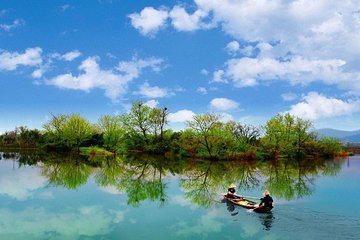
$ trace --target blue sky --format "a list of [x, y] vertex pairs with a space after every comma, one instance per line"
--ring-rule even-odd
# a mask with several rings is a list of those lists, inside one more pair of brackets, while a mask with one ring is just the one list
[[170, 111], [170, 126], [178, 129], [195, 114], [210, 112], [222, 114], [224, 120], [234, 120], [258, 126], [263, 124], [278, 113], [289, 112], [294, 115], [311, 120], [316, 128], [328, 127], [346, 130], [360, 129], [360, 30], [360, 1], [299, 0], [295, 1], [283, 0], [237, 0], [149, 1], [111, 0], [45, 1], [25, 0], [1, 0], [0, 8], [0, 133], [24, 125], [32, 128], [40, 128], [53, 114], [77, 112], [94, 123], [101, 115], [127, 113], [132, 101], [140, 100], [152, 106], [168, 107]]

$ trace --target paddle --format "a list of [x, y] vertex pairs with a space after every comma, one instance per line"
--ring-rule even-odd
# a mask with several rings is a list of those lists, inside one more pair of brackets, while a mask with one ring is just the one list
[[247, 199], [245, 198], [252, 199], [261, 200], [261, 198], [248, 196], [239, 196], [244, 198]]
[[[236, 195], [235, 194], [236, 197], [240, 198], [244, 198], [247, 199], [245, 198], [252, 199], [261, 200], [261, 198], [248, 196]], [[224, 196], [226, 196], [226, 193], [223, 193]]]

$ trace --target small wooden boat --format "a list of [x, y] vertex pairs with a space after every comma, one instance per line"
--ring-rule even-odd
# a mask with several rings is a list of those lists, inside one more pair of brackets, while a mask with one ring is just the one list
[[256, 212], [259, 213], [267, 213], [271, 212], [272, 208], [263, 206], [259, 206], [261, 207], [257, 207], [252, 210]]
[[[271, 211], [271, 208], [270, 208], [263, 206], [259, 207], [258, 203], [250, 200], [245, 197], [239, 196], [238, 197], [240, 198], [229, 198], [228, 199], [227, 194], [223, 194], [224, 198], [228, 201], [235, 205], [243, 207], [249, 209], [253, 209], [253, 211], [260, 213], [266, 213]], [[255, 197], [254, 199], [256, 199]]]

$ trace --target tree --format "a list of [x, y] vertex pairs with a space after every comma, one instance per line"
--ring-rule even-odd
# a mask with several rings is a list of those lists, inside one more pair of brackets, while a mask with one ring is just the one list
[[78, 114], [70, 114], [69, 117], [68, 121], [64, 124], [63, 129], [63, 138], [66, 143], [69, 147], [77, 147], [78, 151], [82, 143], [83, 143], [91, 138], [91, 137], [94, 133], [94, 129], [92, 125], [85, 119]]
[[106, 148], [113, 152], [115, 152], [122, 148], [124, 148], [125, 129], [122, 125], [121, 118], [118, 116], [112, 116], [106, 115], [101, 117], [98, 121], [98, 125], [100, 128], [103, 135], [104, 144]]
[[209, 156], [211, 157], [213, 156], [212, 151], [216, 140], [214, 135], [215, 126], [218, 122], [220, 118], [220, 116], [216, 114], [198, 114], [200, 115], [195, 115], [191, 121], [187, 121], [186, 123], [189, 128], [195, 131], [195, 133], [199, 136], [199, 140], [200, 144], [204, 146]]
[[63, 147], [65, 146], [71, 148], [76, 146], [79, 151], [79, 147], [86, 141], [90, 139], [95, 132], [93, 126], [85, 119], [78, 114], [69, 114], [65, 115], [61, 114], [57, 116], [52, 114], [52, 119], [48, 122], [43, 125], [45, 132], [45, 138], [48, 144], [58, 147]]
[[343, 151], [343, 148], [339, 139], [331, 137], [324, 137], [319, 140], [320, 148], [322, 155], [326, 157], [333, 157], [337, 154]]
[[307, 144], [315, 139], [315, 135], [311, 131], [312, 125], [310, 121], [304, 120], [300, 118], [296, 118], [288, 113], [284, 115], [278, 114], [267, 122], [264, 128], [265, 130], [265, 136], [261, 140], [262, 146], [266, 152], [270, 153], [271, 156], [275, 157], [279, 154], [281, 154], [289, 156], [293, 156], [301, 154], [305, 154], [305, 147]]
[[226, 131], [230, 132], [233, 136], [233, 140], [236, 144], [236, 150], [241, 152], [245, 152], [252, 146], [256, 145], [259, 141], [260, 133], [259, 129], [255, 127], [250, 125], [244, 124], [237, 122], [231, 121], [226, 123], [225, 127]]
[[131, 129], [135, 132], [138, 133], [142, 134], [142, 135], [145, 141], [147, 138], [148, 133], [152, 123], [151, 120], [150, 114], [151, 110], [149, 106], [145, 105], [141, 102], [132, 102], [132, 107], [129, 114], [124, 118], [124, 123]]
[[64, 133], [64, 129], [66, 124], [69, 119], [70, 115], [61, 114], [57, 115], [51, 114], [53, 118], [43, 125], [45, 132], [44, 136], [47, 143], [50, 144], [59, 145], [63, 145]]
[[152, 127], [155, 137], [158, 137], [158, 134], [160, 134], [160, 141], [162, 141], [163, 140], [164, 128], [167, 123], [168, 125], [168, 120], [167, 118], [168, 114], [168, 110], [166, 107], [162, 109], [156, 108], [152, 108], [150, 114], [149, 118], [150, 118], [151, 127]]

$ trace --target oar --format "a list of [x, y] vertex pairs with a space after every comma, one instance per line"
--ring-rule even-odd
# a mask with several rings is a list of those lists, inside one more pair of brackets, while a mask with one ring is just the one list
[[239, 196], [241, 197], [251, 199], [261, 200], [261, 198], [248, 196]]
[[[249, 196], [235, 195], [236, 196], [240, 198], [245, 198], [252, 199], [261, 200], [261, 198], [253, 197]], [[226, 193], [221, 194], [224, 196], [226, 196]]]

